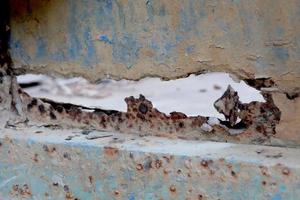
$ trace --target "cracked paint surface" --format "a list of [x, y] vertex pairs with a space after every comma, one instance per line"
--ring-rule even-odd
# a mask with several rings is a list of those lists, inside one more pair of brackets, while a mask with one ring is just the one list
[[135, 0], [75, 1], [70, 0], [60, 1], [55, 0], [45, 1], [40, 0], [28, 1], [11, 0], [11, 28], [10, 51], [15, 69], [36, 73], [57, 73], [67, 76], [75, 76], [80, 75], [92, 81], [100, 80], [108, 75], [116, 79], [132, 79], [137, 80], [147, 76], [156, 76], [168, 79], [178, 78], [188, 74], [209, 71], [227, 72], [236, 75], [241, 79], [272, 78], [278, 88], [291, 96], [299, 93], [300, 78], [299, 73], [300, 48], [299, 44], [300, 30], [299, 26], [300, 16], [299, 12], [300, 2], [296, 0], [283, 1], [279, 0], [251, 1], [244, 0], [238, 1], [211, 1], [185, 0], [181, 1], [165, 0], [133, 1]]

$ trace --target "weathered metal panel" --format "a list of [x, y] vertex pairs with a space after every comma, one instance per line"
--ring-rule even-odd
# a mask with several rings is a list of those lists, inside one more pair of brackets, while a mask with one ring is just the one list
[[0, 198], [9, 199], [121, 199], [137, 200], [142, 199], [148, 200], [155, 199], [220, 199], [224, 200], [253, 199], [263, 200], [300, 199], [300, 162], [298, 158], [300, 154], [300, 149], [268, 147], [249, 145], [238, 145], [226, 143], [220, 143], [193, 141], [173, 140], [151, 137], [139, 137], [121, 134], [100, 132], [92, 132], [88, 134], [79, 130], [51, 130], [43, 128], [19, 128], [18, 130], [10, 129], [2, 129], [0, 135]]
[[143, 0], [139, 1], [131, 0], [51, 0], [47, 1], [37, 0], [25, 1], [11, 0], [11, 54], [15, 67], [36, 73], [55, 72], [66, 75], [77, 75], [84, 76], [92, 80], [97, 80], [108, 75], [118, 78], [138, 79], [145, 76], [159, 76], [167, 78], [172, 78], [205, 70], [230, 72], [243, 78], [270, 77], [275, 81], [278, 87], [290, 92], [295, 91], [300, 84], [299, 74], [300, 70], [300, 0], [256, 0], [252, 1], [244, 0], [233, 1], [229, 0], [221, 1], [211, 0]]

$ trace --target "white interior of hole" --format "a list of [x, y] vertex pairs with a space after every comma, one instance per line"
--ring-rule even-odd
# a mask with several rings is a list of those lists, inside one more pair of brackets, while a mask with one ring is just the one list
[[126, 111], [126, 105], [124, 98], [129, 96], [133, 96], [137, 97], [142, 94], [151, 101], [156, 108], [161, 111], [167, 113], [174, 111], [182, 112], [190, 116], [194, 116], [198, 115], [216, 117], [223, 119], [223, 115], [219, 114], [213, 106], [214, 102], [223, 95], [229, 84], [238, 92], [240, 99], [243, 103], [248, 103], [252, 101], [258, 101], [265, 102], [259, 91], [249, 86], [242, 81], [238, 83], [232, 80], [228, 73], [208, 73], [196, 76], [191, 74], [189, 77], [167, 81], [163, 81], [158, 78], [146, 78], [139, 81], [134, 81], [122, 80], [118, 81], [110, 80], [105, 80], [98, 84], [91, 84], [86, 80], [82, 78], [73, 78], [69, 79], [63, 78], [56, 78], [43, 75], [36, 75], [30, 74], [19, 76], [18, 83], [26, 83], [36, 81], [43, 83], [39, 86], [24, 89], [32, 96], [47, 98], [60, 102], [70, 103], [90, 107], [99, 107], [105, 109], [110, 109]]

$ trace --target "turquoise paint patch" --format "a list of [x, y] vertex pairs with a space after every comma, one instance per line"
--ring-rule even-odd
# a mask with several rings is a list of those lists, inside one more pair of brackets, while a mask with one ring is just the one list
[[75, 60], [80, 54], [80, 52], [82, 48], [78, 35], [78, 29], [77, 25], [78, 21], [77, 19], [77, 15], [74, 11], [78, 10], [77, 9], [77, 3], [74, 1], [70, 1], [70, 6], [68, 24], [68, 42], [69, 46], [68, 51], [69, 49], [69, 53], [68, 55], [71, 60]]
[[112, 41], [107, 37], [109, 36], [104, 35], [100, 35], [98, 38], [99, 41], [109, 44], [113, 44]]
[[279, 191], [282, 193], [286, 192], [286, 188], [287, 189], [285, 185], [280, 185]]
[[128, 196], [128, 200], [135, 200], [135, 195], [132, 191]]
[[44, 57], [46, 54], [46, 45], [43, 39], [42, 38], [38, 38], [36, 39], [37, 45], [36, 54], [35, 56], [40, 59]]
[[193, 45], [191, 45], [186, 48], [186, 53], [189, 54], [194, 52], [195, 46]]
[[281, 195], [279, 194], [275, 194], [272, 198], [272, 200], [282, 200]]
[[276, 57], [280, 60], [283, 61], [287, 61], [289, 58], [289, 54], [288, 49], [281, 47], [273, 47], [272, 49], [275, 56]]
[[24, 48], [22, 43], [18, 40], [11, 40], [10, 43], [10, 47], [12, 56], [20, 60], [24, 61], [24, 63], [26, 63], [30, 62], [31, 58], [28, 54], [26, 50]]
[[139, 52], [139, 48], [140, 50], [141, 46], [132, 34], [126, 34], [121, 37], [120, 38], [115, 36], [112, 41], [113, 49], [113, 61], [117, 63], [120, 63], [126, 65], [127, 68], [129, 68], [134, 65], [134, 64], [138, 58]]
[[85, 27], [84, 34], [86, 50], [87, 52], [86, 51], [87, 56], [84, 57], [84, 59], [85, 63], [89, 65], [92, 64], [96, 64], [99, 59], [97, 59], [97, 55], [96, 55], [94, 43], [91, 35], [91, 31], [89, 27], [87, 27], [89, 26]]

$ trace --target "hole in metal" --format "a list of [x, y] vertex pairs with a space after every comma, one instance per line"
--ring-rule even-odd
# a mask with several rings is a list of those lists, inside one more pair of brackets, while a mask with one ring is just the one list
[[147, 78], [137, 81], [122, 80], [118, 81], [107, 79], [102, 81], [98, 84], [92, 84], [83, 78], [65, 78], [42, 75], [37, 75], [29, 74], [18, 76], [18, 82], [20, 85], [33, 86], [24, 88], [27, 93], [34, 97], [47, 98], [57, 102], [70, 103], [92, 108], [96, 107], [104, 109], [109, 109], [122, 111], [126, 111], [127, 107], [124, 98], [131, 96], [138, 96], [142, 94], [153, 103], [154, 107], [165, 113], [169, 113], [175, 111], [182, 112], [189, 116], [194, 116], [198, 115], [216, 117], [224, 120], [224, 116], [215, 109], [213, 104], [225, 91], [230, 84], [238, 93], [241, 102], [246, 103], [253, 101], [257, 101], [264, 102], [264, 99], [258, 90], [247, 85], [244, 81], [236, 82], [227, 73], [208, 73], [199, 75], [190, 75], [189, 77], [167, 81], [163, 81], [158, 78]]

